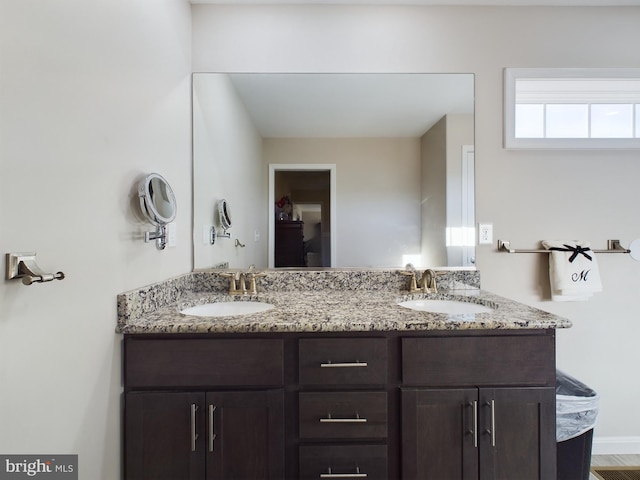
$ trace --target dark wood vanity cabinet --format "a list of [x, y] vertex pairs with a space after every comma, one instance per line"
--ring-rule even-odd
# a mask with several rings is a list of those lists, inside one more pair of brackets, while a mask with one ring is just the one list
[[456, 480], [479, 479], [503, 479], [534, 480], [555, 478], [555, 427], [554, 417], [555, 390], [552, 386], [542, 388], [402, 389], [402, 411], [403, 479], [439, 479]]
[[256, 339], [249, 341], [238, 339], [162, 339], [125, 338], [125, 478], [129, 480], [198, 480], [263, 479], [278, 480], [284, 478], [284, 416], [283, 349], [281, 340]]
[[403, 338], [402, 345], [403, 385], [401, 389], [402, 433], [402, 480], [436, 479], [461, 480], [481, 479], [528, 480], [554, 479], [556, 474], [555, 415], [555, 342], [551, 335], [484, 336], [437, 338]]
[[125, 412], [125, 477], [129, 479], [278, 479], [363, 478], [379, 480], [555, 479], [555, 338], [553, 330], [499, 331], [299, 333], [194, 335], [127, 335], [124, 342]]

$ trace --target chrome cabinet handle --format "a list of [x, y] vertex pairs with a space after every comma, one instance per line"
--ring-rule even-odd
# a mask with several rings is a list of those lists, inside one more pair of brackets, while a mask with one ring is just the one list
[[196, 441], [198, 437], [196, 430], [196, 413], [198, 408], [196, 404], [191, 404], [191, 451], [194, 452], [196, 451]]
[[359, 467], [356, 467], [356, 473], [332, 473], [332, 470], [329, 466], [327, 473], [321, 473], [319, 478], [330, 478], [328, 479], [335, 478], [366, 478], [369, 476], [365, 473], [361, 473]]
[[365, 362], [361, 362], [359, 361], [351, 362], [333, 363], [329, 360], [328, 362], [319, 364], [321, 368], [348, 368], [367, 367], [369, 363]]
[[493, 398], [491, 401], [491, 429], [492, 447], [496, 447], [496, 441], [495, 420], [495, 401]]
[[475, 400], [466, 404], [466, 407], [470, 407], [472, 410], [472, 425], [470, 429], [466, 430], [465, 434], [473, 436], [474, 449], [478, 447], [478, 404], [477, 400]]
[[473, 430], [474, 444], [474, 448], [478, 448], [478, 404], [477, 400], [473, 400]]
[[331, 414], [328, 414], [327, 417], [323, 417], [319, 419], [320, 423], [366, 423], [368, 418], [361, 418], [357, 412], [355, 418], [333, 418]]
[[495, 418], [495, 401], [493, 398], [491, 401], [487, 401], [484, 405], [490, 407], [490, 429], [486, 429], [484, 432], [491, 435], [491, 442], [492, 448], [496, 446]]
[[210, 403], [209, 408], [209, 452], [214, 452], [214, 443], [216, 438], [215, 429], [214, 417], [216, 406]]

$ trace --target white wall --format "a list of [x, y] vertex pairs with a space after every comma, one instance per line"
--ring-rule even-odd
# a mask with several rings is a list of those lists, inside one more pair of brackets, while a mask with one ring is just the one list
[[[516, 248], [536, 247], [542, 238], [585, 238], [601, 249], [609, 238], [618, 238], [625, 244], [640, 235], [640, 225], [637, 219], [637, 179], [640, 174], [640, 157], [637, 151], [515, 152], [502, 149], [502, 76], [504, 67], [637, 67], [640, 38], [640, 7], [406, 7], [326, 6], [232, 7], [194, 6], [193, 69], [211, 71], [292, 72], [454, 72], [475, 73], [476, 103], [476, 178], [477, 220], [494, 224], [494, 237], [511, 241]], [[497, 252], [491, 245], [477, 248], [477, 264], [481, 272], [483, 288], [570, 318], [575, 327], [558, 333], [557, 365], [589, 384], [602, 394], [602, 408], [596, 433], [598, 437], [623, 437], [636, 441], [635, 447], [640, 451], [640, 416], [631, 414], [640, 400], [640, 383], [634, 380], [637, 375], [636, 344], [640, 329], [637, 316], [640, 309], [640, 265], [625, 255], [605, 255], [599, 260], [605, 291], [587, 302], [555, 304], [542, 299], [548, 295], [545, 257], [536, 255], [509, 255]]]
[[[0, 452], [4, 454], [79, 454], [79, 479], [119, 479], [121, 463], [121, 336], [115, 334], [117, 293], [190, 271], [191, 261], [190, 95], [191, 22], [189, 5], [183, 0], [112, 0], [94, 3], [81, 0], [0, 0], [0, 253], [36, 251], [39, 265], [47, 271], [64, 270], [66, 279], [27, 287], [19, 281], [0, 281]], [[142, 241], [142, 232], [149, 228], [137, 215], [136, 181], [151, 172], [159, 172], [171, 183], [178, 201], [177, 246], [161, 251]]]
[[264, 139], [264, 160], [267, 165], [271, 163], [287, 163], [336, 164], [336, 212], [332, 212], [336, 222], [336, 267], [392, 267], [402, 265], [402, 254], [420, 254], [420, 141], [414, 138], [388, 138], [322, 139]]
[[[267, 177], [262, 165], [262, 140], [244, 107], [227, 75], [221, 74], [197, 74], [193, 76], [194, 118], [194, 162], [198, 165], [194, 172], [194, 203], [194, 267], [199, 268], [210, 268], [221, 262], [228, 262], [231, 268], [245, 267], [251, 264], [267, 266], [267, 206], [265, 200], [267, 193]], [[203, 227], [210, 229], [211, 224], [215, 225], [219, 234], [223, 234], [218, 215], [218, 201], [224, 198], [228, 201], [232, 219], [231, 238], [218, 238], [214, 245], [204, 243]], [[236, 238], [243, 244], [244, 248], [235, 247]], [[258, 232], [261, 240], [254, 242], [254, 232]]]

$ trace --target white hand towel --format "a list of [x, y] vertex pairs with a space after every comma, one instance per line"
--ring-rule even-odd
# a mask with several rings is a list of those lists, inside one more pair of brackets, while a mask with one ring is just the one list
[[586, 300], [594, 293], [602, 291], [602, 286], [597, 261], [589, 243], [585, 241], [560, 241], [546, 240], [541, 243], [546, 249], [551, 250], [549, 262], [551, 292], [553, 301], [573, 301]]

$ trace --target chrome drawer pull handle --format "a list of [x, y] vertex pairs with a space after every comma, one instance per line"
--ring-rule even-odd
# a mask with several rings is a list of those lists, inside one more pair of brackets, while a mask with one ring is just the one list
[[348, 368], [365, 367], [369, 366], [367, 362], [361, 362], [359, 361], [353, 362], [333, 363], [329, 360], [328, 362], [319, 364], [321, 368]]
[[360, 418], [359, 414], [356, 413], [356, 418], [333, 418], [331, 414], [329, 414], [324, 418], [320, 418], [320, 423], [366, 423], [368, 419], [364, 418]]
[[356, 467], [356, 473], [332, 473], [332, 470], [329, 466], [328, 473], [324, 473], [320, 474], [320, 478], [330, 478], [328, 479], [335, 478], [366, 478], [369, 476], [365, 473], [361, 473], [359, 467]]

